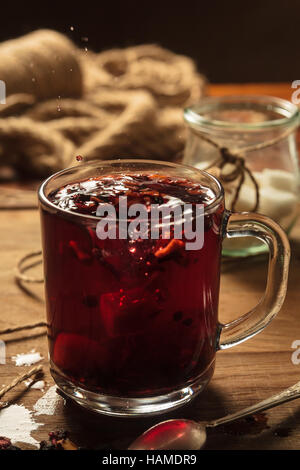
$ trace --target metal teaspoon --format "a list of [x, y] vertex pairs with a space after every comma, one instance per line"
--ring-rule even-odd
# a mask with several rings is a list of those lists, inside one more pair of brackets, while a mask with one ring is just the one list
[[300, 398], [300, 381], [278, 394], [272, 396], [260, 402], [235, 413], [230, 414], [224, 417], [214, 420], [206, 422], [200, 422], [184, 419], [173, 419], [161, 422], [150, 428], [141, 435], [129, 446], [128, 450], [197, 450], [202, 448], [206, 441], [207, 434], [206, 429], [215, 427], [224, 424], [229, 423], [252, 414], [266, 410], [295, 399]]

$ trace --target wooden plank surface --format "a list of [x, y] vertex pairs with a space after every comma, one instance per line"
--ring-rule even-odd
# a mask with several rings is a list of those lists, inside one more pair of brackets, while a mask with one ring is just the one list
[[212, 84], [208, 85], [208, 94], [213, 96], [232, 95], [238, 95], [236, 94], [245, 95], [263, 95], [276, 96], [287, 100], [291, 100], [292, 94], [295, 90], [291, 86], [292, 82], [290, 83], [258, 83], [232, 84]]
[[[234, 348], [217, 353], [217, 362], [215, 374], [207, 390], [190, 404], [177, 411], [157, 417], [144, 419], [119, 419], [102, 416], [85, 411], [68, 400], [64, 405], [63, 399], [59, 398], [55, 413], [51, 415], [32, 415], [42, 425], [31, 434], [39, 441], [46, 439], [49, 432], [58, 429], [69, 430], [72, 439], [79, 445], [94, 448], [125, 448], [141, 432], [151, 425], [165, 418], [180, 417], [204, 420], [216, 418], [250, 405], [284, 389], [299, 380], [300, 365], [293, 365], [291, 358], [293, 341], [300, 340], [299, 284], [300, 276], [300, 220], [292, 232], [292, 257], [287, 298], [281, 312], [270, 326], [258, 336]], [[43, 285], [31, 285], [24, 290], [14, 281], [14, 269], [19, 258], [28, 252], [40, 248], [40, 230], [37, 210], [0, 210], [0, 234], [0, 302], [1, 308], [0, 329], [44, 320]], [[210, 432], [207, 449], [300, 449], [300, 402], [295, 401], [266, 412], [268, 428], [257, 434], [232, 435], [229, 428]], [[264, 291], [266, 275], [266, 261], [245, 260], [232, 265], [224, 265], [221, 284], [220, 309], [220, 320], [225, 323], [244, 313], [256, 304]], [[15, 354], [28, 352], [35, 348], [44, 358], [42, 362], [45, 371], [46, 391], [54, 384], [48, 371], [47, 344], [43, 328], [31, 332], [11, 334], [5, 337], [7, 348], [7, 365], [0, 365], [0, 387], [9, 383], [18, 374], [28, 369], [27, 367], [16, 367], [12, 359]], [[265, 93], [272, 89], [271, 94], [286, 97], [290, 91], [289, 83], [276, 85], [210, 86], [210, 93], [217, 95], [229, 93]], [[40, 390], [28, 389], [22, 384], [5, 396], [5, 400], [11, 400], [32, 410], [35, 403], [44, 394]], [[39, 273], [39, 266], [34, 272]]]

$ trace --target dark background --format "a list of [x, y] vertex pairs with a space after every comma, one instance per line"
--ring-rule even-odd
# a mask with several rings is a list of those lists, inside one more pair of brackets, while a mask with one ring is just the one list
[[[66, 34], [80, 46], [98, 51], [113, 47], [120, 47], [153, 41], [178, 53], [189, 55], [196, 60], [199, 68], [213, 83], [232, 82], [265, 82], [292, 81], [300, 78], [300, 0], [243, 0], [217, 1], [213, 0], [157, 1], [134, 0], [115, 1], [111, 0], [94, 2], [84, 0], [69, 2], [60, 1], [20, 2], [2, 0], [0, 7], [0, 41], [12, 38], [38, 28], [53, 28]], [[83, 41], [81, 37], [88, 37], [88, 43]], [[74, 26], [74, 32], [69, 28]]]

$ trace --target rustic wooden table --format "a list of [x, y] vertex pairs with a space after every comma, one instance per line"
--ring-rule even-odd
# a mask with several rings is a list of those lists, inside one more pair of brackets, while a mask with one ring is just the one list
[[[41, 425], [31, 435], [39, 441], [47, 438], [49, 432], [58, 429], [68, 430], [73, 441], [82, 446], [97, 448], [125, 449], [134, 438], [148, 427], [166, 417], [182, 417], [203, 420], [215, 418], [250, 405], [282, 390], [298, 381], [300, 377], [300, 365], [293, 364], [291, 357], [293, 352], [292, 343], [300, 338], [299, 304], [300, 300], [299, 284], [300, 278], [300, 220], [292, 232], [292, 256], [288, 291], [285, 303], [279, 315], [267, 329], [254, 338], [234, 348], [217, 353], [217, 364], [214, 377], [207, 390], [189, 405], [167, 415], [148, 419], [118, 419], [98, 415], [85, 411], [68, 400], [65, 405], [62, 398], [58, 398], [54, 414], [33, 414], [33, 419]], [[14, 279], [14, 270], [17, 260], [23, 255], [40, 247], [40, 230], [37, 210], [0, 210], [1, 239], [0, 250], [1, 269], [0, 274], [0, 296], [1, 306], [0, 329], [44, 320], [43, 285], [17, 285]], [[239, 435], [230, 428], [210, 432], [207, 449], [300, 449], [300, 402], [295, 401], [266, 412], [267, 426], [259, 434], [250, 426], [247, 433]], [[232, 320], [256, 304], [264, 291], [266, 276], [266, 261], [244, 260], [224, 268], [221, 281], [220, 318], [222, 322]], [[7, 365], [0, 365], [0, 386], [7, 384], [19, 373], [25, 371], [29, 367], [16, 367], [11, 357], [21, 352], [28, 352], [34, 348], [44, 356], [42, 363], [45, 372], [46, 390], [54, 385], [48, 370], [46, 337], [42, 328], [31, 332], [6, 335]], [[209, 92], [214, 95], [245, 93], [257, 93], [275, 95], [290, 99], [292, 91], [289, 84], [266, 84], [262, 85], [210, 85]], [[6, 395], [5, 400], [11, 400], [31, 410], [44, 393], [40, 390], [28, 389], [22, 384]], [[31, 447], [23, 444], [22, 449]]]

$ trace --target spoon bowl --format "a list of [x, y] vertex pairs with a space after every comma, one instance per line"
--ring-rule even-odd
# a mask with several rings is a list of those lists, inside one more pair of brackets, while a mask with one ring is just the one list
[[130, 445], [129, 450], [166, 450], [170, 449], [175, 450], [197, 450], [203, 447], [206, 441], [206, 427], [202, 424], [191, 420], [177, 419], [166, 420], [153, 426], [140, 436]]

